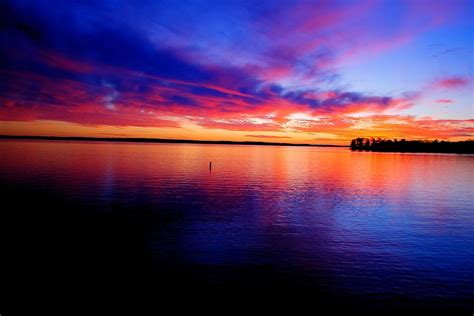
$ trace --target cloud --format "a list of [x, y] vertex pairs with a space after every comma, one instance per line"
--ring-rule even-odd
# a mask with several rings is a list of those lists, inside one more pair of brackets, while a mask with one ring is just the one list
[[438, 99], [437, 98], [436, 103], [445, 103], [445, 104], [449, 103], [453, 103], [453, 101], [449, 99]]
[[248, 134], [244, 136], [246, 137], [259, 138], [282, 139], [287, 139], [292, 137], [289, 136], [284, 136], [268, 135], [264, 135], [260, 134], [256, 135], [250, 134]]
[[442, 139], [474, 137], [474, 119], [456, 120], [424, 118], [417, 118], [413, 116], [401, 115], [373, 115], [365, 117], [354, 117], [350, 118], [344, 117], [334, 118], [328, 117], [321, 120], [311, 121], [306, 121], [306, 124], [301, 124], [295, 128], [300, 131], [310, 133], [328, 133], [343, 139], [349, 139], [355, 137], [365, 137], [369, 136], [385, 138], [437, 139]]
[[[393, 119], [383, 115], [412, 108], [419, 95], [411, 92], [381, 93], [354, 90], [340, 83], [339, 66], [392, 50], [407, 44], [419, 34], [453, 17], [448, 13], [460, 5], [441, 11], [437, 8], [407, 2], [401, 5], [405, 11], [380, 2], [368, 1], [345, 2], [315, 1], [297, 3], [282, 1], [263, 3], [194, 1], [190, 3], [171, 1], [150, 2], [146, 6], [113, 2], [61, 2], [51, 6], [47, 2], [26, 0], [21, 2], [7, 1], [1, 3], [0, 50], [2, 57], [0, 64], [0, 121], [54, 120], [92, 126], [180, 127], [189, 124], [212, 130], [244, 131], [315, 132], [346, 136], [354, 134], [358, 126], [386, 126], [376, 116]], [[439, 79], [430, 87], [451, 89], [465, 86], [471, 82], [470, 78], [458, 76]]]
[[460, 76], [450, 76], [452, 77], [447, 77], [439, 79], [433, 82], [432, 86], [435, 88], [442, 89], [453, 89], [462, 88], [468, 85], [472, 82], [472, 79], [468, 77]]

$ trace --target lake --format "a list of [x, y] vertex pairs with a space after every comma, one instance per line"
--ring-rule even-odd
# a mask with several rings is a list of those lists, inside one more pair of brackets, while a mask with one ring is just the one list
[[119, 288], [124, 291], [152, 293], [165, 290], [181, 296], [232, 293], [273, 294], [277, 297], [299, 293], [311, 296], [311, 306], [319, 304], [376, 311], [382, 309], [448, 312], [474, 312], [474, 156], [467, 155], [352, 152], [346, 148], [183, 144], [127, 143], [0, 140], [0, 181], [3, 193], [2, 230], [9, 278], [10, 298], [20, 295], [31, 297], [48, 290], [42, 286], [45, 282], [67, 290], [79, 285], [89, 287], [88, 294]]

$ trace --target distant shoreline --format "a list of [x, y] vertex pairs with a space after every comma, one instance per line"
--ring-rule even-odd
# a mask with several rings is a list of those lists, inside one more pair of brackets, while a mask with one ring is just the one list
[[410, 153], [440, 153], [463, 154], [474, 154], [474, 140], [459, 141], [455, 142], [447, 141], [440, 141], [436, 140], [432, 141], [408, 140], [403, 139], [399, 140], [384, 139], [378, 138], [377, 139], [373, 138], [356, 138], [351, 141], [351, 151], [391, 152]]
[[274, 146], [313, 147], [350, 147], [343, 145], [308, 144], [299, 144], [276, 142], [243, 141], [217, 141], [197, 140], [175, 139], [149, 138], [129, 138], [109, 137], [111, 138], [103, 137], [73, 137], [51, 136], [27, 136], [5, 135], [0, 135], [0, 139], [34, 140], [72, 141], [88, 141], [111, 142], [123, 142], [146, 143], [166, 143], [189, 144], [214, 144], [237, 145], [251, 145]]

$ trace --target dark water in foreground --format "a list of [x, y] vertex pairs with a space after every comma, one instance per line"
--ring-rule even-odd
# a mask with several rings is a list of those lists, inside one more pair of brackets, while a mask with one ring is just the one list
[[[265, 295], [273, 296], [272, 307], [278, 306], [282, 299], [299, 300], [316, 308], [324, 305], [351, 310], [412, 310], [472, 315], [474, 311], [474, 156], [424, 154], [369, 153], [352, 152], [344, 148], [328, 148], [251, 146], [24, 141], [0, 141], [0, 182], [2, 186], [2, 236], [7, 269], [3, 276], [10, 293], [6, 300], [44, 295], [64, 296], [86, 286], [85, 295], [101, 295], [105, 292], [127, 296], [134, 295], [162, 304], [171, 296], [185, 300], [198, 297], [203, 302], [216, 297], [241, 303]], [[214, 164], [211, 172], [207, 166], [211, 159]]]

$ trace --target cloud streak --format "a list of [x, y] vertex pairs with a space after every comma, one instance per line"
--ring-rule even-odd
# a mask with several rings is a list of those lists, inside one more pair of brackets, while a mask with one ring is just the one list
[[[90, 126], [181, 128], [191, 125], [210, 130], [249, 132], [326, 133], [342, 138], [386, 128], [396, 135], [394, 120], [420, 124], [416, 118], [392, 115], [414, 108], [421, 92], [401, 91], [394, 93], [355, 90], [342, 83], [339, 68], [401, 47], [414, 40], [417, 35], [455, 18], [456, 12], [466, 5], [459, 1], [442, 13], [434, 6], [401, 2], [397, 8], [375, 1], [338, 2], [316, 1], [295, 3], [283, 1], [261, 4], [196, 1], [191, 4], [162, 1], [141, 6], [113, 1], [103, 3], [61, 2], [53, 7], [42, 1], [2, 2], [0, 37], [2, 60], [0, 67], [0, 120], [13, 122], [51, 120]], [[458, 89], [469, 85], [473, 81], [467, 76], [453, 76], [435, 80], [429, 89]], [[461, 124], [434, 120], [421, 126], [434, 126], [451, 131], [453, 136], [472, 133], [469, 128], [457, 126], [473, 123], [467, 120]], [[427, 134], [401, 124], [397, 126], [414, 136]], [[258, 133], [241, 137], [284, 137]], [[387, 15], [395, 15], [395, 20], [385, 20]], [[436, 103], [448, 103], [446, 99], [438, 99]]]
[[472, 79], [468, 77], [458, 76], [452, 76], [450, 77], [442, 78], [435, 81], [432, 86], [435, 88], [442, 89], [456, 89], [465, 87], [469, 85], [472, 81]]

